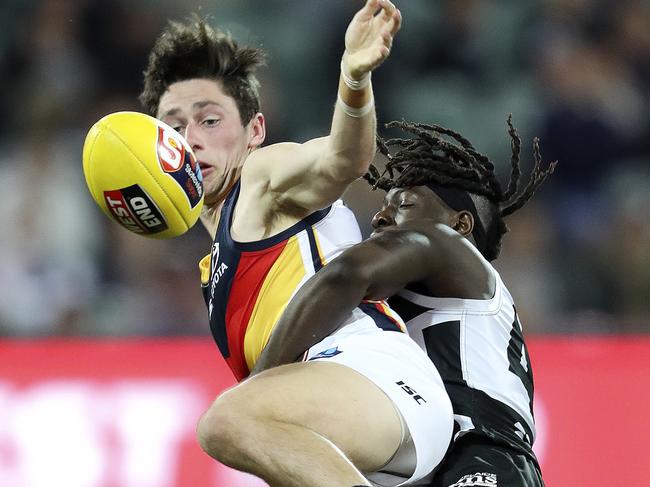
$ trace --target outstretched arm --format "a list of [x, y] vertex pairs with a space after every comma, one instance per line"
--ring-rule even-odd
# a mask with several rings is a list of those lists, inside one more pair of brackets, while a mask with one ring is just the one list
[[269, 146], [251, 153], [242, 172], [242, 181], [264, 182], [264, 188], [274, 196], [280, 208], [295, 207], [311, 210], [326, 207], [342, 195], [348, 184], [365, 174], [375, 154], [375, 140], [376, 122], [370, 73], [388, 57], [393, 40], [401, 24], [401, 14], [389, 0], [367, 0], [365, 6], [357, 12], [347, 28], [345, 39], [345, 51], [342, 59], [338, 93], [329, 136], [311, 140], [303, 144], [285, 143]]
[[252, 373], [257, 373], [268, 368], [295, 361], [304, 351], [338, 329], [363, 299], [384, 299], [394, 294], [411, 282], [421, 281], [429, 275], [437, 273], [440, 260], [436, 258], [438, 243], [426, 235], [415, 231], [394, 230], [385, 232], [350, 248], [313, 276], [293, 297], [275, 328]]

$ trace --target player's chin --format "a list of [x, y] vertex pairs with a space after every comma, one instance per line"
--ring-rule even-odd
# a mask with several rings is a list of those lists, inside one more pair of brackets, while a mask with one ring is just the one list
[[213, 167], [208, 170], [204, 171], [202, 169], [202, 177], [204, 189], [206, 193], [217, 190], [223, 185], [223, 175], [219, 174]]
[[223, 178], [215, 174], [210, 177], [204, 177], [203, 182], [205, 203], [209, 205], [223, 201], [226, 192], [228, 188], [224, 187], [224, 182]]

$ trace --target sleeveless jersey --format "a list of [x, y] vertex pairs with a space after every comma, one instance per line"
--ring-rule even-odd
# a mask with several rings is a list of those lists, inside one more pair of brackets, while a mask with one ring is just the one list
[[[353, 213], [339, 200], [328, 208], [315, 212], [277, 235], [255, 242], [237, 242], [232, 239], [230, 231], [234, 209], [239, 195], [241, 183], [237, 183], [226, 198], [210, 255], [203, 258], [200, 263], [202, 287], [209, 314], [211, 332], [223, 356], [238, 380], [247, 376], [257, 360], [267, 342], [274, 327], [292, 296], [318, 270], [348, 247], [361, 241], [361, 233]], [[382, 313], [382, 303], [370, 303], [363, 305], [371, 313]]]
[[469, 433], [483, 435], [512, 447], [536, 461], [532, 448], [535, 432], [532, 404], [533, 400], [533, 377], [528, 352], [523, 339], [522, 328], [511, 296], [496, 270], [490, 266], [496, 278], [495, 296], [489, 300], [479, 300], [429, 297], [404, 289], [389, 301], [406, 322], [409, 334], [429, 356], [439, 371], [453, 406], [456, 431], [455, 440]]

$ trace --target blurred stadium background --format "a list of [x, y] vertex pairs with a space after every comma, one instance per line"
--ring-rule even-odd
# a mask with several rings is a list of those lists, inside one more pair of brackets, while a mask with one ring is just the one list
[[[264, 46], [271, 56], [269, 67], [261, 71], [263, 108], [268, 124], [268, 143], [286, 140], [302, 141], [328, 131], [346, 25], [361, 0], [186, 0], [3, 0], [0, 11], [0, 417], [0, 487], [165, 487], [261, 485], [256, 480], [230, 472], [204, 458], [191, 438], [195, 420], [219, 389], [233, 383], [208, 335], [205, 311], [198, 287], [197, 263], [209, 246], [208, 236], [198, 227], [179, 239], [161, 242], [135, 237], [104, 218], [87, 193], [81, 169], [81, 148], [86, 130], [101, 116], [117, 110], [140, 110], [137, 100], [148, 51], [167, 18], [182, 19], [192, 12], [212, 16], [212, 23], [230, 30], [240, 42]], [[540, 136], [544, 159], [561, 161], [557, 171], [526, 208], [509, 219], [510, 230], [497, 266], [514, 296], [528, 334], [537, 379], [539, 435], [538, 449], [548, 486], [648, 486], [650, 422], [643, 405], [650, 400], [650, 217], [650, 3], [646, 0], [396, 0], [405, 20], [390, 59], [373, 78], [380, 122], [401, 119], [438, 123], [461, 131], [507, 175], [510, 153], [505, 120], [511, 112], [524, 142], [524, 168], [530, 168], [532, 136]], [[367, 233], [370, 217], [382, 197], [358, 182], [346, 197]]]

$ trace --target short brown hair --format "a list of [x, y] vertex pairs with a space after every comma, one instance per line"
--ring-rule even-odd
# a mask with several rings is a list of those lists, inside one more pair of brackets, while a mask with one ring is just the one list
[[199, 78], [214, 80], [220, 82], [225, 93], [234, 99], [238, 108], [242, 124], [247, 124], [260, 109], [259, 83], [254, 74], [258, 67], [266, 64], [266, 54], [261, 49], [238, 46], [229, 33], [213, 28], [197, 15], [193, 15], [186, 23], [171, 22], [158, 38], [150, 54], [147, 68], [144, 73], [144, 88], [139, 98], [146, 111], [152, 115], [156, 115], [161, 97], [171, 84], [180, 81]]

